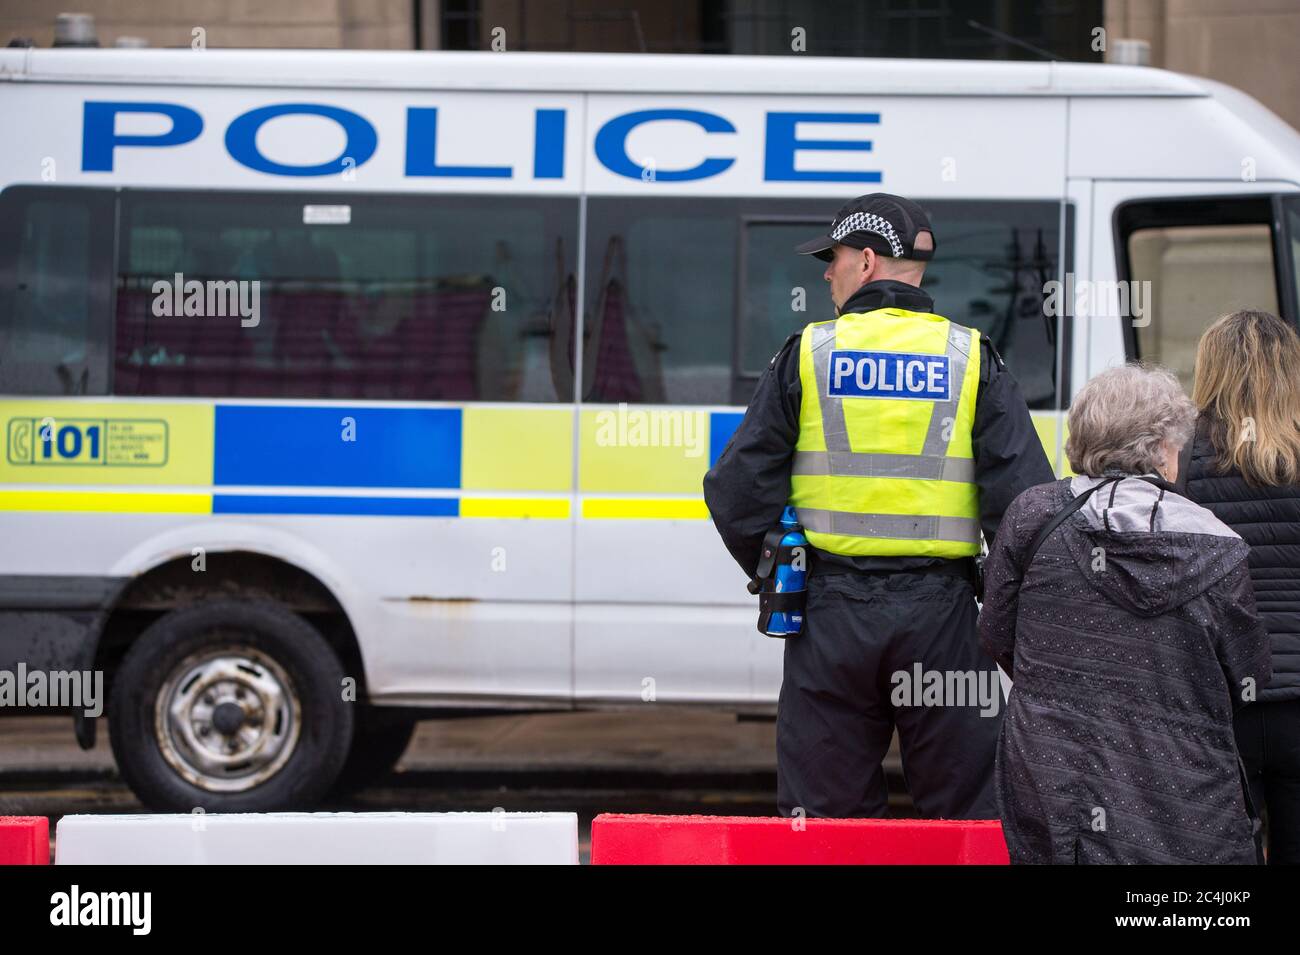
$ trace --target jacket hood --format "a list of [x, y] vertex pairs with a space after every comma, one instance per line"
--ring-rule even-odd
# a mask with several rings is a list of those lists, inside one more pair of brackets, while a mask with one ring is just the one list
[[[1142, 480], [1130, 476], [1092, 494], [1082, 508], [1070, 517], [1070, 527], [1078, 533], [1065, 535], [1073, 560], [1091, 586], [1115, 603], [1138, 615], [1155, 616], [1187, 603], [1217, 583], [1248, 555], [1249, 549], [1239, 536], [1208, 510], [1176, 494], [1162, 490]], [[1101, 482], [1102, 478], [1075, 476], [1069, 484], [1074, 497]]]

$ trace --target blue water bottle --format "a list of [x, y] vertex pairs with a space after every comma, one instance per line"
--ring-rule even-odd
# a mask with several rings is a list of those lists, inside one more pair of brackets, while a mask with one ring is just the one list
[[[781, 525], [787, 532], [780, 541], [783, 558], [776, 566], [774, 591], [778, 593], [795, 593], [805, 591], [808, 561], [808, 541], [797, 521], [797, 516], [794, 508], [788, 505], [782, 514]], [[772, 614], [766, 631], [767, 635], [787, 637], [800, 634], [804, 613], [800, 610], [792, 612], [777, 612]]]

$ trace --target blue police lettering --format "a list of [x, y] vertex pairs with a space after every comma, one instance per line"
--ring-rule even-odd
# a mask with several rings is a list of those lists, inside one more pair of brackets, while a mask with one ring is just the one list
[[534, 179], [562, 179], [564, 175], [564, 157], [566, 111], [562, 109], [537, 109], [535, 113], [534, 158]]
[[803, 140], [796, 138], [796, 123], [880, 124], [880, 113], [769, 112], [766, 118], [766, 137], [764, 171], [764, 181], [855, 182], [879, 183], [882, 179], [882, 172], [863, 170], [819, 170], [799, 171], [795, 169], [795, 153], [800, 150], [858, 151], [869, 152], [874, 148], [872, 140]]
[[[196, 140], [203, 128], [203, 118], [194, 110], [178, 104], [155, 102], [131, 102], [87, 101], [83, 109], [83, 137], [82, 170], [88, 172], [113, 172], [114, 151], [117, 146], [165, 147], [181, 145]], [[151, 113], [168, 117], [173, 125], [168, 132], [156, 135], [117, 135], [116, 130], [116, 116], [120, 113]]]
[[[345, 160], [351, 159], [354, 167], [359, 167], [372, 157], [377, 147], [377, 134], [372, 124], [356, 113], [334, 106], [306, 103], [295, 103], [263, 107], [246, 112], [232, 121], [226, 131], [225, 144], [228, 152], [236, 161], [253, 170], [276, 175], [301, 177], [335, 175], [347, 168]], [[343, 129], [346, 139], [342, 152], [334, 159], [313, 165], [290, 165], [275, 162], [264, 157], [256, 145], [256, 134], [268, 120], [285, 115], [315, 115], [331, 119]]]
[[[404, 174], [409, 177], [419, 176], [465, 178], [513, 178], [514, 171], [512, 166], [464, 166], [440, 165], [436, 159], [438, 134], [438, 108], [411, 108], [407, 112], [407, 135]], [[536, 109], [534, 126], [534, 179], [562, 179], [564, 175], [566, 111], [562, 109]]]
[[829, 361], [828, 395], [834, 397], [884, 397], [939, 401], [950, 400], [949, 376], [950, 366], [947, 355], [933, 355], [847, 350], [834, 350]]
[[[235, 118], [224, 132], [224, 144], [231, 158], [244, 167], [271, 176], [307, 177], [328, 176], [369, 161], [378, 150], [379, 135], [371, 120], [352, 110], [324, 103], [282, 103], [254, 108]], [[118, 147], [151, 148], [181, 146], [197, 141], [204, 130], [204, 119], [196, 109], [179, 103], [155, 102], [86, 101], [83, 108], [82, 171], [112, 173]], [[799, 123], [879, 124], [880, 113], [773, 112], [766, 114], [763, 181], [882, 182], [882, 173], [875, 170], [796, 171], [795, 156], [801, 150], [869, 152], [875, 148], [872, 140], [799, 139], [795, 134]], [[642, 109], [618, 115], [603, 123], [591, 144], [597, 160], [614, 175], [641, 180], [647, 171], [626, 153], [628, 135], [641, 126], [666, 120], [692, 123], [708, 134], [736, 134], [738, 128], [726, 117], [709, 111], [685, 109]], [[283, 115], [315, 115], [334, 121], [345, 134], [346, 143], [340, 155], [314, 164], [293, 165], [271, 161], [258, 150], [255, 136], [267, 121]], [[510, 165], [449, 165], [437, 160], [439, 107], [407, 107], [403, 174], [407, 177], [513, 179], [516, 170]], [[534, 109], [532, 180], [553, 180], [565, 178], [567, 110], [557, 108]], [[697, 181], [722, 175], [735, 166], [735, 156], [715, 155], [685, 169], [654, 169], [653, 180], [665, 182]], [[171, 130], [158, 134], [128, 135], [117, 133], [117, 116], [123, 113], [154, 114], [171, 120]]]
[[509, 166], [467, 166], [439, 165], [436, 158], [438, 113], [438, 108], [426, 108], [412, 107], [407, 109], [407, 131], [405, 169], [405, 176], [453, 177], [458, 178], [513, 178], [513, 169]]
[[[464, 166], [440, 165], [436, 159], [438, 134], [438, 108], [424, 108], [410, 107], [407, 112], [407, 136], [404, 172], [406, 176], [469, 178], [514, 178], [514, 171], [512, 166]], [[537, 109], [535, 113], [533, 179], [562, 179], [564, 175], [566, 111], [562, 109]]]
[[[597, 158], [611, 172], [632, 179], [642, 179], [645, 169], [627, 156], [626, 139], [633, 129], [645, 123], [662, 120], [676, 120], [694, 123], [709, 133], [735, 133], [736, 129], [728, 120], [715, 114], [696, 110], [662, 109], [638, 111], [621, 115], [607, 121], [596, 135], [594, 146]], [[654, 181], [672, 182], [698, 180], [717, 175], [734, 165], [735, 159], [714, 157], [705, 159], [695, 166], [684, 170], [654, 170]]]

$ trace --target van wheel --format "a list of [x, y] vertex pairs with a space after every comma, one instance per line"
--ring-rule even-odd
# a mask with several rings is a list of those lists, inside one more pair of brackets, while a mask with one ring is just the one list
[[126, 655], [116, 675], [107, 711], [111, 744], [121, 775], [140, 800], [152, 809], [178, 811], [249, 812], [306, 808], [325, 795], [340, 773], [351, 743], [355, 705], [342, 700], [343, 668], [335, 652], [315, 628], [287, 609], [269, 600], [220, 600], [206, 601], [167, 613], [143, 632]]
[[407, 749], [416, 729], [418, 721], [409, 717], [390, 716], [381, 708], [368, 708], [358, 711], [354, 724], [353, 741], [344, 766], [330, 793], [331, 798], [341, 798], [362, 789], [379, 780], [393, 770]]

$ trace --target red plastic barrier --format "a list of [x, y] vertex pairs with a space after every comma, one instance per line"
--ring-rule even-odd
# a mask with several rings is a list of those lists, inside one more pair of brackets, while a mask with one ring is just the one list
[[0, 816], [0, 865], [49, 865], [49, 825], [47, 817]]
[[1010, 864], [1000, 821], [901, 820], [881, 819], [800, 819], [777, 817], [691, 816], [600, 814], [592, 822], [591, 862], [600, 864]]

